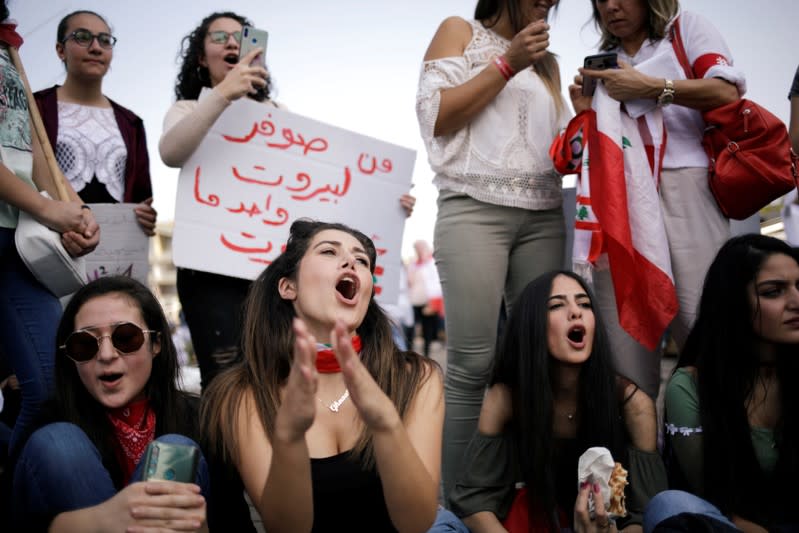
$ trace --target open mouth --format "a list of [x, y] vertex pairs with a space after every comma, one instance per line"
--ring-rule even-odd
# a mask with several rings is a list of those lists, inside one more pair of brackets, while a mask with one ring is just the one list
[[567, 338], [572, 342], [578, 344], [582, 343], [585, 337], [585, 328], [582, 326], [575, 326], [570, 328], [567, 334]]
[[357, 278], [349, 275], [346, 275], [340, 279], [336, 285], [336, 290], [342, 295], [345, 300], [352, 300], [357, 294], [359, 282]]
[[238, 63], [239, 58], [237, 54], [232, 54], [232, 53], [224, 56], [223, 60], [229, 64], [234, 65]]
[[111, 383], [112, 382], [116, 381], [121, 378], [123, 374], [121, 373], [111, 373], [113, 374], [108, 374], [102, 375], [98, 378], [102, 381]]

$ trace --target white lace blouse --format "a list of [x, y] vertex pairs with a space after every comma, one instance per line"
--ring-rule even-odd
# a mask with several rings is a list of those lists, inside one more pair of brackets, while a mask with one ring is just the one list
[[64, 174], [78, 194], [96, 176], [115, 200], [122, 202], [124, 195], [124, 176], [127, 157], [127, 150], [111, 107], [103, 108], [58, 101], [58, 131], [56, 149], [56, 158]]
[[548, 152], [551, 143], [570, 117], [565, 104], [559, 116], [555, 102], [534, 70], [529, 68], [517, 74], [471, 123], [453, 134], [435, 137], [433, 132], [439, 109], [441, 90], [461, 85], [481, 72], [493, 59], [507, 50], [510, 41], [483, 27], [479, 21], [471, 20], [472, 38], [461, 57], [450, 57], [424, 62], [422, 66], [416, 103], [417, 116], [431, 167], [436, 173], [433, 183], [440, 189], [464, 193], [478, 200], [492, 204], [536, 210], [556, 208], [562, 204], [561, 177], [553, 168]]

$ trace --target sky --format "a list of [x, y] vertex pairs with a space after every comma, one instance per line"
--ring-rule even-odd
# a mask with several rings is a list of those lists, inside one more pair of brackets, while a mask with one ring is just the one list
[[[178, 171], [162, 165], [156, 149], [164, 115], [174, 100], [174, 85], [181, 39], [207, 15], [217, 10], [231, 10], [252, 19], [256, 27], [269, 31], [267, 61], [276, 89], [276, 99], [296, 113], [417, 151], [412, 193], [418, 198], [414, 214], [407, 220], [403, 241], [403, 257], [413, 257], [412, 244], [417, 239], [433, 240], [437, 196], [415, 115], [415, 98], [421, 60], [440, 22], [449, 16], [471, 17], [476, 0], [294, 0], [286, 3], [273, 0], [82, 0], [9, 0], [10, 11], [26, 41], [20, 53], [34, 91], [64, 82], [64, 70], [55, 53], [56, 27], [62, 16], [76, 9], [90, 9], [106, 17], [118, 39], [111, 69], [104, 80], [103, 93], [143, 117], [147, 134], [156, 209], [163, 220], [173, 217]], [[799, 47], [796, 43], [799, 0], [682, 0], [683, 9], [695, 11], [711, 19], [728, 42], [735, 64], [747, 74], [748, 96], [787, 122], [789, 117], [788, 91], [799, 61]], [[564, 83], [571, 79], [585, 56], [594, 52], [599, 38], [592, 25], [590, 0], [561, 0], [551, 28], [550, 49], [558, 55]]]

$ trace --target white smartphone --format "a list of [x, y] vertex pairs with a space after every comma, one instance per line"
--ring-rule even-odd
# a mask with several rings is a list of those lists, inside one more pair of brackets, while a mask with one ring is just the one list
[[268, 32], [264, 30], [260, 30], [249, 26], [244, 26], [242, 29], [239, 58], [240, 60], [253, 49], [259, 49], [262, 51], [251, 64], [254, 65], [259, 65], [265, 68], [266, 63], [265, 59], [268, 39]]

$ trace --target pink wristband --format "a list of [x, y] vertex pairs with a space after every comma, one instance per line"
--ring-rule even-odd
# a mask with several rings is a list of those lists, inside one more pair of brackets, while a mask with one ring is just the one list
[[494, 58], [494, 63], [507, 83], [516, 73], [510, 66], [504, 56], [498, 56]]

